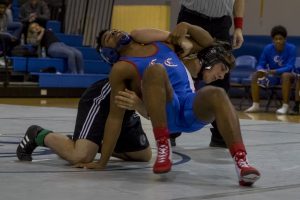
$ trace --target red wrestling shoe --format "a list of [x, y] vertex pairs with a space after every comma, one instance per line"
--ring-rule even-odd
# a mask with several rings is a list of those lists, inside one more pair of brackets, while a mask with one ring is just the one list
[[156, 139], [157, 145], [157, 157], [155, 163], [153, 167], [153, 172], [157, 174], [164, 173], [166, 173], [170, 171], [172, 166], [172, 154], [171, 150], [170, 143], [169, 139], [167, 137], [163, 137], [157, 140]]
[[246, 155], [246, 153], [241, 151], [238, 151], [234, 156], [233, 158], [235, 162], [235, 165], [236, 169], [239, 179], [239, 184], [242, 186], [252, 186], [254, 182], [255, 182], [260, 178], [260, 174], [258, 170], [253, 167], [249, 165]]

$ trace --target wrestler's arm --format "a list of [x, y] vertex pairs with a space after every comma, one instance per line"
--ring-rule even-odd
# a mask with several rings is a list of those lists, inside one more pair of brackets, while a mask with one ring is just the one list
[[142, 44], [148, 44], [157, 41], [162, 41], [164, 42], [168, 41], [168, 37], [169, 39], [170, 32], [162, 30], [150, 28], [143, 28], [139, 29], [136, 29], [132, 31], [131, 31], [130, 35], [133, 39], [135, 41]]
[[181, 41], [185, 39], [188, 34], [192, 42], [194, 42], [193, 47], [190, 52], [191, 53], [195, 53], [213, 44], [214, 40], [211, 35], [207, 31], [200, 27], [184, 22], [182, 22], [178, 24], [177, 25], [170, 35], [172, 42], [173, 43], [174, 43], [178, 42], [179, 46]]
[[125, 62], [118, 62], [113, 65], [110, 75], [109, 79], [111, 87], [110, 104], [110, 109], [108, 117], [105, 125], [104, 134], [101, 151], [101, 156], [99, 161], [85, 164], [78, 164], [74, 166], [79, 167], [85, 167], [91, 169], [96, 169], [100, 170], [105, 169], [110, 157], [112, 154], [120, 134], [121, 129], [125, 110], [117, 106], [114, 101], [114, 97], [118, 94], [119, 91], [125, 91], [125, 81], [130, 80], [132, 77], [133, 71], [133, 67], [129, 64]]

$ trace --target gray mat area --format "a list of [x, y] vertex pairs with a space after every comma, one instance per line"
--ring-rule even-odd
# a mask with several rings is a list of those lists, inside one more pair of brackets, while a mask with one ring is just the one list
[[[173, 149], [173, 159], [174, 163], [172, 171], [165, 175], [156, 175], [152, 173], [152, 164], [154, 159], [149, 163], [139, 163], [125, 162], [112, 158], [106, 171], [94, 171], [72, 168], [64, 161], [60, 159], [46, 148], [38, 148], [34, 155], [33, 163], [19, 162], [15, 156], [15, 150], [25, 131], [29, 125], [35, 124], [67, 134], [71, 134], [74, 128], [76, 109], [70, 109], [0, 105], [0, 200], [17, 200], [21, 199], [36, 200], [83, 200], [87, 199], [116, 200], [189, 200], [214, 199], [231, 200], [235, 199], [256, 200], [300, 200], [300, 125], [289, 123], [246, 120], [241, 120], [242, 131], [247, 148], [250, 162], [260, 170], [262, 175], [261, 179], [252, 188], [239, 187], [233, 163], [227, 150], [215, 148], [209, 148], [208, 144], [210, 139], [209, 126], [196, 133], [183, 135], [177, 141], [178, 146]], [[155, 151], [150, 123], [143, 119], [143, 125], [151, 142], [154, 158]]]

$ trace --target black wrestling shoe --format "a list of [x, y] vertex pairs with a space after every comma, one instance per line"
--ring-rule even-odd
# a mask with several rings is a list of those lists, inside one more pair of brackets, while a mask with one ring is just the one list
[[170, 140], [171, 146], [176, 146], [176, 138], [180, 136], [182, 133], [180, 132], [176, 133], [174, 133], [170, 134]]
[[214, 147], [227, 148], [226, 144], [222, 137], [218, 135], [220, 134], [215, 132], [217, 131], [214, 128], [210, 128], [211, 132], [212, 132], [211, 141], [209, 145], [210, 147]]
[[172, 147], [175, 146], [176, 146], [176, 138], [170, 138], [170, 143]]
[[35, 139], [38, 133], [43, 130], [43, 128], [39, 126], [35, 125], [31, 125], [27, 130], [24, 137], [20, 143], [19, 144], [16, 151], [17, 156], [20, 161], [32, 161], [32, 153], [37, 146], [38, 146], [35, 141]]

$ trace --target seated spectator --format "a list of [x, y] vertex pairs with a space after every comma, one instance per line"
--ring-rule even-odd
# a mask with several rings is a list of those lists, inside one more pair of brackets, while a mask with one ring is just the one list
[[13, 16], [11, 8], [12, 6], [12, 0], [6, 0], [7, 3], [6, 14], [10, 23], [11, 22], [13, 21]]
[[65, 6], [65, 1], [63, 0], [45, 0], [45, 1], [47, 4], [50, 11], [50, 19], [53, 20], [59, 20], [57, 21], [63, 22], [64, 18]]
[[29, 24], [35, 22], [39, 24], [41, 26], [45, 28], [48, 20], [50, 19], [50, 12], [48, 7], [46, 3], [42, 0], [28, 0], [21, 6], [19, 16], [20, 21], [23, 23], [23, 33], [25, 34], [25, 38], [27, 38], [26, 34], [27, 34]]
[[294, 73], [293, 73], [296, 78], [295, 95], [295, 102], [294, 106], [291, 111], [290, 114], [293, 115], [299, 115], [300, 113], [300, 106], [299, 108], [300, 102], [300, 69], [294, 69]]
[[1, 52], [6, 51], [5, 53], [9, 56], [13, 47], [19, 44], [22, 31], [22, 24], [18, 22], [13, 22], [11, 18], [7, 15], [7, 8], [8, 4], [7, 0], [0, 0], [0, 48]]
[[260, 86], [264, 87], [268, 87], [269, 81], [271, 85], [282, 84], [282, 91], [283, 103], [282, 107], [276, 110], [276, 114], [287, 114], [289, 107], [289, 103], [290, 93], [292, 82], [296, 77], [291, 73], [295, 63], [296, 53], [296, 48], [294, 44], [287, 43], [287, 30], [282, 26], [274, 26], [271, 31], [271, 35], [273, 42], [265, 47], [259, 61], [257, 68], [257, 72], [254, 73], [252, 77], [251, 88], [252, 97], [253, 101], [253, 105], [244, 112], [259, 112], [260, 108], [260, 104], [259, 91]]
[[84, 63], [82, 54], [80, 51], [73, 47], [71, 47], [59, 41], [59, 40], [51, 30], [47, 30], [38, 24], [37, 23], [33, 23], [29, 25], [28, 32], [28, 36], [27, 38], [28, 44], [37, 45], [38, 45], [42, 48], [45, 48], [46, 52], [46, 53], [49, 57], [60, 58], [66, 58], [67, 60], [68, 69], [67, 73], [78, 74], [83, 74], [84, 72]]

